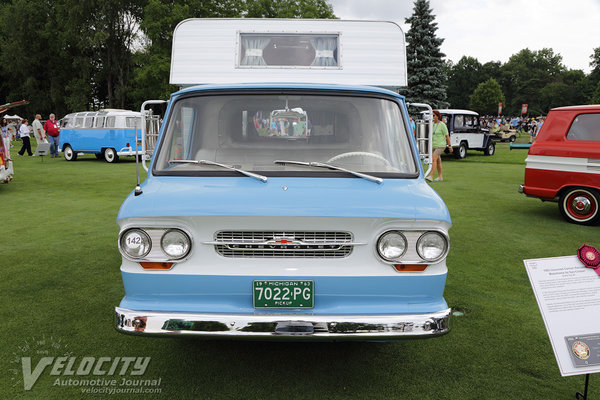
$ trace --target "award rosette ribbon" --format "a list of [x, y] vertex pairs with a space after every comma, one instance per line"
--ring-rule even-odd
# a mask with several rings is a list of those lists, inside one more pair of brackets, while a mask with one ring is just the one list
[[585, 245], [580, 246], [577, 252], [578, 258], [587, 268], [592, 268], [600, 277], [600, 252], [594, 247], [589, 245], [583, 244]]

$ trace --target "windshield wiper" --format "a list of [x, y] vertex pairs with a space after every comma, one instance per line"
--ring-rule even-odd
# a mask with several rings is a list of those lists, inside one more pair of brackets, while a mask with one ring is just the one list
[[320, 168], [325, 168], [339, 171], [348, 173], [361, 178], [380, 184], [384, 181], [382, 178], [377, 177], [350, 170], [344, 168], [329, 164], [317, 162], [290, 161], [288, 160], [275, 160], [273, 163], [283, 165], [287, 164], [298, 165]]
[[188, 163], [195, 164], [216, 166], [231, 170], [261, 181], [266, 182], [268, 178], [265, 176], [257, 174], [237, 168], [231, 165], [224, 164], [211, 161], [207, 160], [169, 160], [168, 162], [172, 164], [176, 164], [181, 163], [181, 164]]

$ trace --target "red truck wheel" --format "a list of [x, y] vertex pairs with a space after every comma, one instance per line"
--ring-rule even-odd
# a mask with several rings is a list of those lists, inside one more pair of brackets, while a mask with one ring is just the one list
[[585, 225], [594, 225], [600, 222], [600, 212], [599, 208], [600, 200], [600, 194], [597, 190], [584, 188], [573, 188], [566, 191], [560, 196], [559, 207], [561, 213], [566, 220], [573, 223]]

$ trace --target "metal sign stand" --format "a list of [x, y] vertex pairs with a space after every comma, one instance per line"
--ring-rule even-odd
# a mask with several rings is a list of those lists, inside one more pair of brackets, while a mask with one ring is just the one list
[[36, 150], [34, 154], [34, 155], [42, 157], [41, 158], [43, 163], [44, 156], [48, 154], [50, 147], [50, 143], [42, 142], [43, 143], [38, 143]]
[[584, 392], [583, 394], [579, 392], [576, 393], [576, 399], [585, 400], [589, 399], [588, 398], [588, 391], [590, 374], [586, 374], [585, 377], [585, 381]]

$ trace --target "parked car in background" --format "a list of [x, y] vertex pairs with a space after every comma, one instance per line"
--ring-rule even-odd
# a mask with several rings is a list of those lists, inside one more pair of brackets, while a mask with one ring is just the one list
[[600, 105], [587, 105], [556, 108], [550, 111], [535, 141], [531, 146], [526, 161], [524, 184], [520, 186], [519, 191], [530, 197], [536, 197], [544, 201], [557, 201], [560, 212], [568, 222], [585, 225], [592, 225], [600, 223]]
[[467, 157], [467, 150], [476, 150], [481, 151], [487, 156], [492, 156], [495, 152], [495, 148], [494, 135], [490, 134], [488, 130], [480, 127], [479, 114], [473, 111], [456, 109], [443, 109], [438, 111], [440, 112], [444, 121], [447, 125], [453, 150], [454, 156], [461, 159]]
[[76, 161], [78, 153], [94, 153], [98, 159], [103, 159], [107, 162], [112, 163], [117, 162], [120, 156], [134, 156], [136, 151], [135, 146], [135, 132], [137, 128], [137, 137], [141, 138], [141, 113], [129, 110], [106, 109], [95, 112], [83, 112], [68, 114], [61, 121], [61, 128], [59, 141], [66, 161]]

